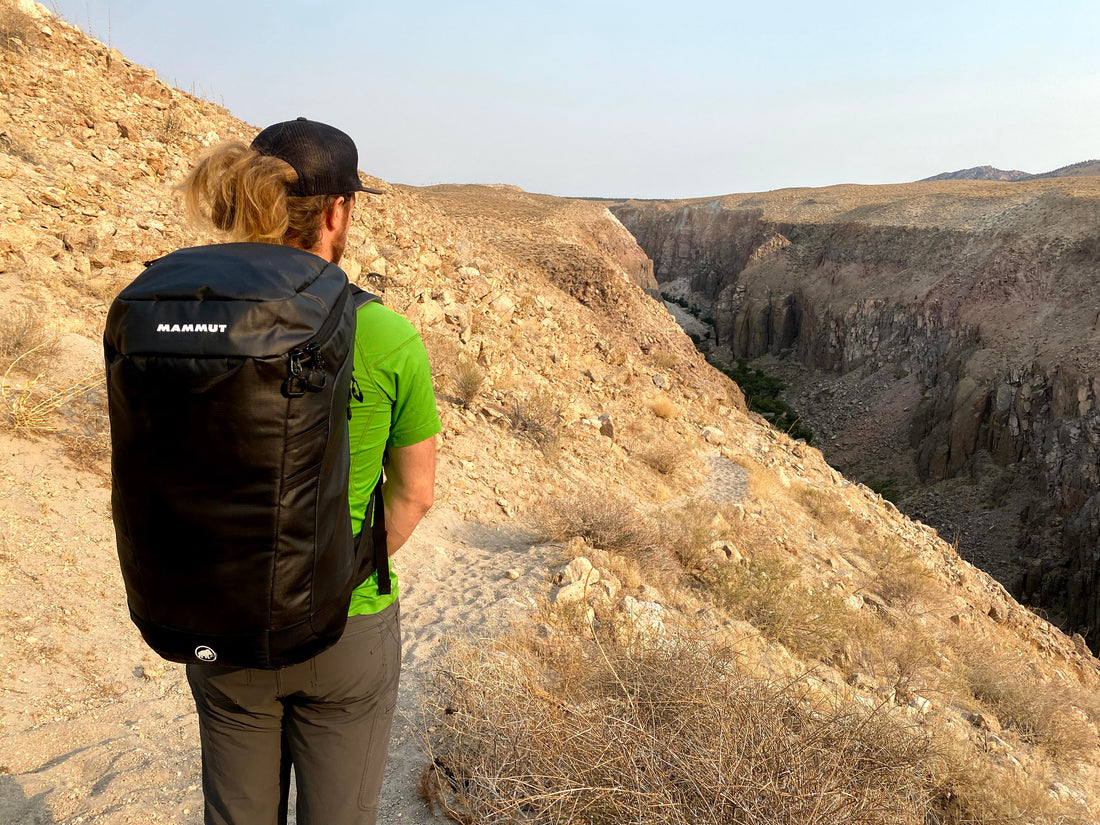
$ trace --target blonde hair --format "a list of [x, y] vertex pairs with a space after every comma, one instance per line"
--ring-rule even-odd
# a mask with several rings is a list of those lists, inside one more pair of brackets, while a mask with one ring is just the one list
[[189, 217], [194, 221], [210, 225], [236, 241], [282, 243], [309, 250], [319, 241], [322, 216], [340, 196], [352, 200], [354, 193], [300, 197], [288, 195], [288, 187], [297, 184], [298, 175], [290, 164], [278, 158], [264, 155], [237, 140], [219, 145], [202, 157], [181, 184]]

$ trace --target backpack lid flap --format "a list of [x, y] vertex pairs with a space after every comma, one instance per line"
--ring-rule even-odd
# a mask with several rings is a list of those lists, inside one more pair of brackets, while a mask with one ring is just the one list
[[154, 262], [116, 298], [109, 312], [104, 335], [105, 346], [124, 355], [160, 353], [169, 355], [270, 357], [280, 355], [314, 336], [339, 303], [348, 283], [342, 269], [309, 252], [271, 244], [228, 244], [180, 250]]

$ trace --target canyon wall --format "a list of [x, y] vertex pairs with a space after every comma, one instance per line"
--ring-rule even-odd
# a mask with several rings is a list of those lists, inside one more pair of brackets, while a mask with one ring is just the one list
[[782, 368], [810, 426], [828, 433], [822, 450], [865, 471], [877, 461], [891, 466], [915, 502], [931, 488], [946, 491], [926, 511], [933, 526], [958, 529], [960, 544], [1022, 597], [1100, 648], [1100, 407], [1100, 304], [1095, 283], [1100, 270], [1100, 177], [1022, 183], [942, 182], [883, 187], [831, 187], [681, 202], [625, 202], [611, 208], [653, 260], [660, 288], [711, 321], [710, 355], [719, 362], [761, 357]]

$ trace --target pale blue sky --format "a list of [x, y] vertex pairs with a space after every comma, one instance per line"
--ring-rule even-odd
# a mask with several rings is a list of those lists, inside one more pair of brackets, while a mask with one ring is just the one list
[[843, 183], [897, 183], [980, 164], [1039, 173], [1100, 155], [1100, 4], [1096, 0], [969, 2], [965, 0], [727, 2], [489, 2], [246, 0], [159, 2], [148, 0], [46, 0], [46, 6], [186, 91], [195, 88], [256, 127], [301, 115], [335, 124], [357, 140], [362, 170], [399, 184], [508, 183], [555, 195], [685, 197]]

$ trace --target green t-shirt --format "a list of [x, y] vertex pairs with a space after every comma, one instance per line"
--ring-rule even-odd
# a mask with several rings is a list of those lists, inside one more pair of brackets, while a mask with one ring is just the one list
[[[353, 534], [359, 534], [370, 497], [378, 480], [386, 447], [402, 447], [416, 444], [440, 432], [441, 424], [436, 408], [429, 363], [424, 345], [412, 324], [400, 315], [379, 303], [370, 303], [358, 309], [354, 359], [354, 378], [363, 400], [352, 399], [349, 426], [351, 461], [349, 492]], [[353, 592], [348, 616], [377, 613], [398, 599], [398, 578], [390, 559], [391, 595], [379, 595], [376, 572]]]

